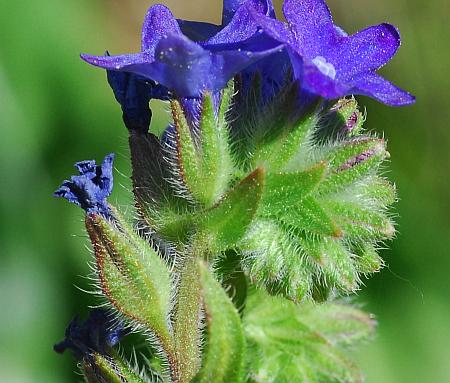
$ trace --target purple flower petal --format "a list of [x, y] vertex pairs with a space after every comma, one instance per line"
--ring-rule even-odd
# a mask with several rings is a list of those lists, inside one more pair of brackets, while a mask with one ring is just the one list
[[224, 25], [228, 24], [233, 17], [238, 8], [247, 0], [224, 0], [223, 3], [222, 20], [222, 24]]
[[337, 78], [342, 79], [349, 78], [357, 73], [377, 70], [388, 62], [394, 55], [397, 51], [400, 45], [400, 36], [398, 31], [395, 26], [388, 24], [381, 24], [379, 25], [370, 27], [359, 32], [351, 36], [342, 38], [337, 47], [326, 54], [327, 59], [335, 65], [337, 72]]
[[213, 69], [213, 54], [205, 50], [197, 44], [183, 36], [173, 35], [165, 38], [161, 39], [155, 50], [155, 62], [150, 62], [133, 64], [123, 68], [126, 70], [154, 80], [163, 84], [168, 88], [175, 90], [178, 96], [183, 97], [194, 97], [199, 95], [204, 89], [213, 90], [216, 85], [212, 86], [216, 79], [211, 72]]
[[150, 63], [154, 61], [154, 55], [146, 52], [141, 52], [141, 53], [107, 56], [97, 56], [82, 54], [80, 56], [83, 60], [92, 65], [103, 68], [109, 70], [121, 70], [130, 65]]
[[155, 50], [155, 59], [153, 60], [145, 53], [116, 56], [81, 56], [84, 60], [94, 65], [109, 69], [121, 70], [134, 73], [158, 82], [175, 91], [179, 97], [198, 97], [200, 93], [206, 90], [215, 91], [225, 87], [229, 79], [235, 74], [247, 66], [260, 59], [275, 52], [278, 48], [257, 52], [239, 50], [220, 51], [213, 53], [203, 48], [182, 35], [172, 35], [161, 39]]
[[[248, 0], [224, 0], [223, 3], [222, 21], [222, 25], [227, 25], [231, 21], [238, 9], [246, 3], [250, 3]], [[273, 5], [271, 0], [251, 0], [250, 2], [255, 3], [263, 4], [266, 9], [265, 13], [275, 19], [275, 14]]]
[[359, 77], [354, 79], [353, 86], [351, 92], [354, 94], [366, 95], [388, 105], [395, 106], [402, 106], [409, 105], [415, 102], [415, 97], [409, 93], [399, 88], [375, 73], [362, 73]]
[[346, 95], [350, 88], [350, 86], [344, 84], [336, 81], [328, 75], [327, 75], [322, 71], [312, 62], [305, 62], [302, 67], [302, 88], [309, 92], [329, 99], [338, 98]]
[[95, 177], [96, 175], [96, 162], [93, 160], [84, 160], [86, 161], [81, 161], [74, 164], [76, 165], [74, 165], [79, 172], [81, 174], [85, 175], [91, 179]]
[[283, 7], [283, 11], [286, 19], [291, 29], [297, 40], [296, 48], [300, 54], [310, 58], [323, 55], [324, 48], [332, 46], [336, 40], [337, 32], [334, 26], [331, 14], [326, 4], [323, 0], [286, 0]]
[[250, 38], [257, 33], [258, 26], [254, 19], [250, 13], [248, 8], [252, 8], [252, 12], [256, 12], [262, 15], [270, 15], [273, 10], [273, 7], [270, 1], [262, 0], [246, 0], [235, 12], [232, 18], [226, 26], [214, 36], [208, 40], [207, 44], [210, 45], [219, 44], [234, 43], [244, 41]]
[[391, 59], [400, 45], [400, 36], [396, 28], [388, 23], [370, 27], [349, 37], [340, 27], [333, 24], [332, 18], [326, 3], [322, 0], [286, 0], [283, 8], [285, 16], [288, 22], [289, 30], [281, 23], [255, 11], [249, 11], [257, 24], [263, 28], [264, 32], [276, 40], [285, 44], [290, 57], [295, 78], [299, 80], [303, 89], [307, 91], [326, 98], [336, 98], [355, 93], [364, 94], [391, 105], [405, 105], [414, 102], [414, 98], [408, 93], [397, 88], [374, 73]]
[[262, 14], [256, 10], [251, 6], [247, 6], [248, 11], [250, 16], [254, 19], [257, 25], [262, 28], [263, 31], [272, 38], [282, 43], [292, 43], [295, 41], [294, 36], [285, 23], [284, 23], [273, 18], [268, 17]]
[[142, 31], [141, 50], [150, 54], [153, 55], [156, 47], [160, 39], [170, 34], [181, 34], [181, 30], [176, 19], [168, 8], [161, 4], [157, 4], [149, 8], [144, 21]]
[[[91, 64], [112, 71], [120, 71], [132, 73], [158, 83], [178, 97], [200, 97], [201, 93], [205, 91], [215, 92], [226, 86], [227, 82], [237, 73], [254, 62], [276, 52], [277, 42], [272, 40], [267, 44], [268, 37], [259, 40], [254, 38], [261, 35], [253, 18], [249, 16], [248, 7], [252, 7], [255, 12], [259, 12], [265, 15], [273, 15], [273, 7], [270, 0], [246, 0], [245, 6], [240, 2], [226, 3], [225, 8], [229, 10], [237, 6], [236, 13], [227, 27], [205, 42], [197, 43], [189, 39], [181, 33], [180, 25], [191, 34], [201, 39], [214, 31], [216, 27], [209, 24], [177, 21], [166, 6], [156, 5], [150, 8], [145, 19], [142, 35], [142, 52], [135, 54], [128, 54], [116, 56], [101, 56], [81, 55], [82, 59]], [[147, 109], [145, 118], [140, 114], [132, 115], [135, 111], [130, 109], [132, 125], [136, 120], [140, 127], [148, 118]]]

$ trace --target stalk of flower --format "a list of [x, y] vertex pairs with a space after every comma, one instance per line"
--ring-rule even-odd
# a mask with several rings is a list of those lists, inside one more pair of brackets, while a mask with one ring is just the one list
[[[151, 6], [144, 21], [141, 53], [113, 56], [81, 56], [87, 62], [105, 69], [128, 131], [131, 155], [133, 190], [137, 220], [131, 223], [106, 200], [112, 189], [112, 155], [106, 156], [101, 166], [89, 160], [75, 164], [80, 174], [65, 182], [54, 194], [82, 207], [86, 213], [86, 227], [94, 249], [96, 277], [102, 301], [126, 331], [141, 334], [146, 340], [143, 352], [151, 356], [147, 364], [134, 367], [113, 348], [119, 340], [93, 343], [89, 334], [101, 332], [101, 339], [117, 333], [115, 326], [90, 331], [90, 321], [79, 330], [72, 322], [58, 351], [70, 348], [83, 360], [82, 371], [88, 382], [303, 382], [360, 382], [363, 376], [346, 354], [347, 347], [372, 336], [375, 324], [371, 316], [338, 299], [358, 291], [362, 278], [380, 270], [384, 263], [376, 250], [396, 233], [389, 209], [396, 199], [396, 190], [380, 173], [388, 155], [385, 140], [363, 131], [364, 117], [351, 94], [362, 94], [394, 106], [411, 104], [415, 98], [374, 73], [393, 56], [401, 41], [397, 29], [386, 23], [349, 36], [333, 24], [327, 5], [321, 0], [285, 0], [284, 9], [287, 24], [277, 21], [270, 0], [224, 1], [222, 25], [177, 20], [164, 5]], [[152, 133], [149, 101], [154, 98], [170, 101], [173, 122], [160, 137]]]

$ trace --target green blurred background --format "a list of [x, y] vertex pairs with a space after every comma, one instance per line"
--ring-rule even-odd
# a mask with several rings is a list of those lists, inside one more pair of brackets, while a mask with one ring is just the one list
[[[75, 382], [81, 379], [72, 372], [77, 368], [69, 355], [59, 356], [52, 351], [52, 344], [63, 337], [65, 327], [75, 313], [86, 314], [86, 305], [95, 303], [94, 298], [78, 289], [91, 289], [87, 280], [89, 253], [82, 223], [82, 212], [76, 207], [50, 196], [62, 180], [72, 174], [74, 161], [94, 158], [99, 160], [109, 152], [118, 152], [116, 182], [112, 202], [124, 206], [130, 201], [127, 135], [121, 124], [121, 113], [107, 85], [103, 71], [88, 66], [78, 58], [78, 52], [101, 53], [106, 49], [118, 53], [138, 50], [140, 27], [146, 9], [156, 1], [78, 0], [0, 1], [0, 303], [0, 383], [49, 382]], [[380, 320], [377, 338], [356, 352], [370, 383], [427, 382], [450, 382], [450, 307], [449, 303], [450, 239], [450, 130], [448, 125], [450, 106], [450, 19], [450, 2], [446, 0], [329, 0], [337, 22], [350, 32], [384, 21], [396, 24], [403, 33], [403, 47], [389, 66], [382, 71], [388, 78], [417, 95], [417, 105], [401, 109], [388, 108], [365, 98], [361, 100], [368, 112], [367, 127], [385, 133], [393, 159], [388, 175], [398, 186], [400, 200], [396, 207], [399, 237], [383, 253], [389, 267], [369, 280], [357, 299]], [[172, 0], [163, 2], [171, 7], [178, 18], [220, 21], [221, 0]], [[160, 128], [166, 124], [165, 106], [155, 105], [154, 124]]]

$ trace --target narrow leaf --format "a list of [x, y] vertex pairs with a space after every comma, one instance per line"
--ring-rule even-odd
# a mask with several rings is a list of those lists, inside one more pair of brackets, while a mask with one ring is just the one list
[[200, 177], [199, 177], [201, 169], [200, 157], [197, 146], [181, 106], [177, 101], [171, 101], [172, 112], [176, 134], [177, 164], [179, 168], [179, 175], [187, 188], [196, 198], [202, 193], [198, 189], [201, 183]]
[[364, 114], [360, 112], [355, 97], [343, 98], [336, 102], [327, 113], [325, 113], [321, 119], [321, 125], [316, 135], [319, 141], [325, 141], [331, 138], [338, 139], [345, 137], [351, 137], [356, 135], [361, 132], [365, 119]]
[[343, 302], [329, 302], [331, 303], [317, 305], [311, 304], [305, 304], [298, 314], [301, 319], [311, 330], [321, 334], [331, 343], [334, 345], [350, 346], [355, 343], [369, 339], [374, 336], [376, 322], [373, 316]]
[[338, 237], [342, 236], [342, 232], [339, 226], [333, 219], [321, 206], [313, 196], [309, 195], [296, 204], [285, 210], [278, 218], [286, 224], [311, 233], [326, 236]]
[[200, 282], [204, 301], [207, 336], [206, 344], [203, 353], [202, 367], [194, 381], [198, 383], [224, 383], [233, 382], [238, 383], [244, 381], [244, 364], [245, 342], [243, 330], [239, 315], [235, 307], [220, 284], [211, 274], [206, 265], [202, 262], [200, 265]]
[[[233, 169], [229, 145], [228, 129], [224, 117], [225, 112], [223, 109], [230, 102], [226, 99], [222, 101], [220, 113], [220, 119], [216, 119], [212, 96], [209, 94], [205, 94], [202, 104], [202, 111], [200, 125], [202, 155], [199, 178], [200, 183], [197, 188], [199, 193], [196, 197], [208, 207], [214, 204], [223, 194], [227, 189]], [[229, 94], [225, 92], [224, 97], [229, 97]]]
[[237, 242], [245, 233], [253, 218], [257, 210], [262, 193], [264, 181], [264, 173], [262, 169], [258, 168], [238, 184], [229, 192], [212, 208], [197, 217], [196, 221], [200, 232], [204, 233], [210, 240], [210, 244], [213, 251], [223, 251], [233, 247]]
[[324, 178], [327, 167], [327, 163], [321, 163], [316, 166], [308, 170], [302, 172], [288, 173], [267, 173], [265, 185], [260, 205], [260, 209], [263, 215], [272, 215], [276, 216], [284, 213], [292, 208], [292, 206], [297, 204], [314, 190]]
[[253, 223], [251, 228], [246, 235], [240, 242], [240, 248], [244, 255], [242, 262], [244, 269], [249, 276], [253, 283], [264, 286], [271, 294], [281, 294], [286, 296], [295, 301], [299, 301], [310, 295], [312, 287], [312, 278], [314, 271], [307, 263], [300, 248], [296, 246], [293, 238], [280, 226], [274, 222], [263, 220], [258, 220]]
[[176, 352], [176, 371], [174, 375], [175, 381], [181, 383], [186, 383], [191, 382], [192, 378], [196, 375], [200, 367], [201, 359], [200, 349], [201, 345], [201, 333], [200, 329], [201, 319], [201, 298], [199, 266], [197, 258], [202, 256], [202, 254], [197, 254], [198, 249], [192, 246], [193, 253], [189, 254], [189, 258], [186, 259], [185, 264], [181, 272], [176, 298], [176, 308], [174, 318], [174, 324], [173, 328]]
[[384, 262], [382, 258], [378, 255], [376, 247], [372, 244], [368, 243], [359, 243], [354, 246], [354, 250], [357, 256], [355, 259], [357, 267], [359, 272], [364, 274], [373, 273], [378, 271], [384, 266]]
[[375, 174], [383, 160], [388, 156], [384, 140], [367, 137], [358, 137], [360, 138], [348, 141], [338, 146], [327, 156], [326, 160], [329, 161], [331, 171], [328, 177], [321, 183], [318, 193], [323, 194], [327, 194], [334, 193], [370, 174]]
[[223, 194], [227, 189], [233, 170], [229, 144], [228, 129], [225, 119], [226, 112], [222, 109], [227, 107], [229, 94], [225, 92], [223, 101], [219, 111], [219, 117], [216, 116], [213, 95], [206, 93], [203, 97], [201, 107], [201, 114], [198, 132], [189, 126], [179, 102], [172, 101], [172, 109], [176, 134], [177, 160], [180, 175], [185, 185], [196, 201], [207, 207], [211, 207]]
[[336, 286], [345, 292], [353, 292], [358, 286], [359, 279], [352, 254], [345, 247], [341, 240], [333, 238], [317, 238], [310, 236], [305, 236], [298, 239], [299, 243], [308, 257], [316, 263], [318, 271], [318, 275], [317, 279], [330, 288]]
[[358, 206], [355, 202], [339, 201], [323, 201], [323, 205], [342, 229], [345, 236], [356, 240], [361, 239], [378, 240], [389, 239], [393, 237], [395, 233], [395, 229], [390, 219], [384, 213], [371, 208], [370, 206]]
[[387, 180], [378, 176], [369, 176], [371, 177], [366, 177], [356, 184], [352, 185], [352, 189], [347, 192], [354, 198], [359, 195], [360, 200], [366, 205], [375, 205], [385, 208], [395, 203], [397, 199], [396, 190], [395, 185], [392, 184]]
[[274, 117], [269, 117], [265, 116], [264, 119], [270, 122], [261, 123], [266, 129], [260, 129], [262, 136], [257, 140], [253, 158], [254, 164], [265, 167], [269, 171], [273, 171], [282, 170], [288, 162], [294, 158], [299, 151], [299, 149], [312, 134], [318, 122], [319, 116], [313, 108], [299, 119], [290, 120], [292, 115], [288, 113], [283, 113], [283, 109], [279, 110], [273, 110]]

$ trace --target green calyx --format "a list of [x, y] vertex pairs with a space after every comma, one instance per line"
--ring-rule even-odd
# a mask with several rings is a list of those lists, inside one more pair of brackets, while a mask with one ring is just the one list
[[228, 250], [236, 251], [240, 256], [241, 267], [255, 284], [265, 286], [271, 294], [282, 294], [296, 301], [308, 298], [323, 300], [332, 293], [352, 293], [358, 288], [362, 274], [366, 275], [379, 270], [383, 263], [376, 253], [378, 244], [393, 237], [395, 230], [387, 209], [396, 199], [394, 187], [379, 175], [382, 164], [389, 157], [384, 140], [364, 133], [362, 126], [364, 119], [354, 99], [343, 99], [329, 109], [317, 104], [300, 116], [293, 112], [297, 88], [293, 85], [283, 91], [275, 100], [262, 109], [257, 117], [248, 117], [248, 121], [238, 121], [237, 128], [245, 126], [245, 131], [236, 133], [236, 126], [230, 126], [227, 116], [234, 116], [231, 87], [223, 91], [221, 104], [215, 112], [211, 95], [204, 95], [198, 126], [191, 126], [184, 115], [182, 108], [177, 102], [172, 102], [175, 134], [171, 142], [160, 148], [166, 159], [162, 167], [170, 176], [163, 179], [170, 186], [161, 198], [143, 198], [134, 190], [142, 204], [143, 219], [161, 239], [180, 249], [195, 236], [201, 236], [208, 245], [208, 257], [216, 258]]
[[148, 381], [134, 368], [125, 360], [121, 356], [114, 352], [113, 355], [102, 355], [98, 353], [93, 353], [83, 359], [82, 363], [80, 365], [81, 370], [85, 378], [87, 383], [102, 383], [106, 382], [111, 383], [121, 383], [125, 382], [130, 383], [147, 383]]

